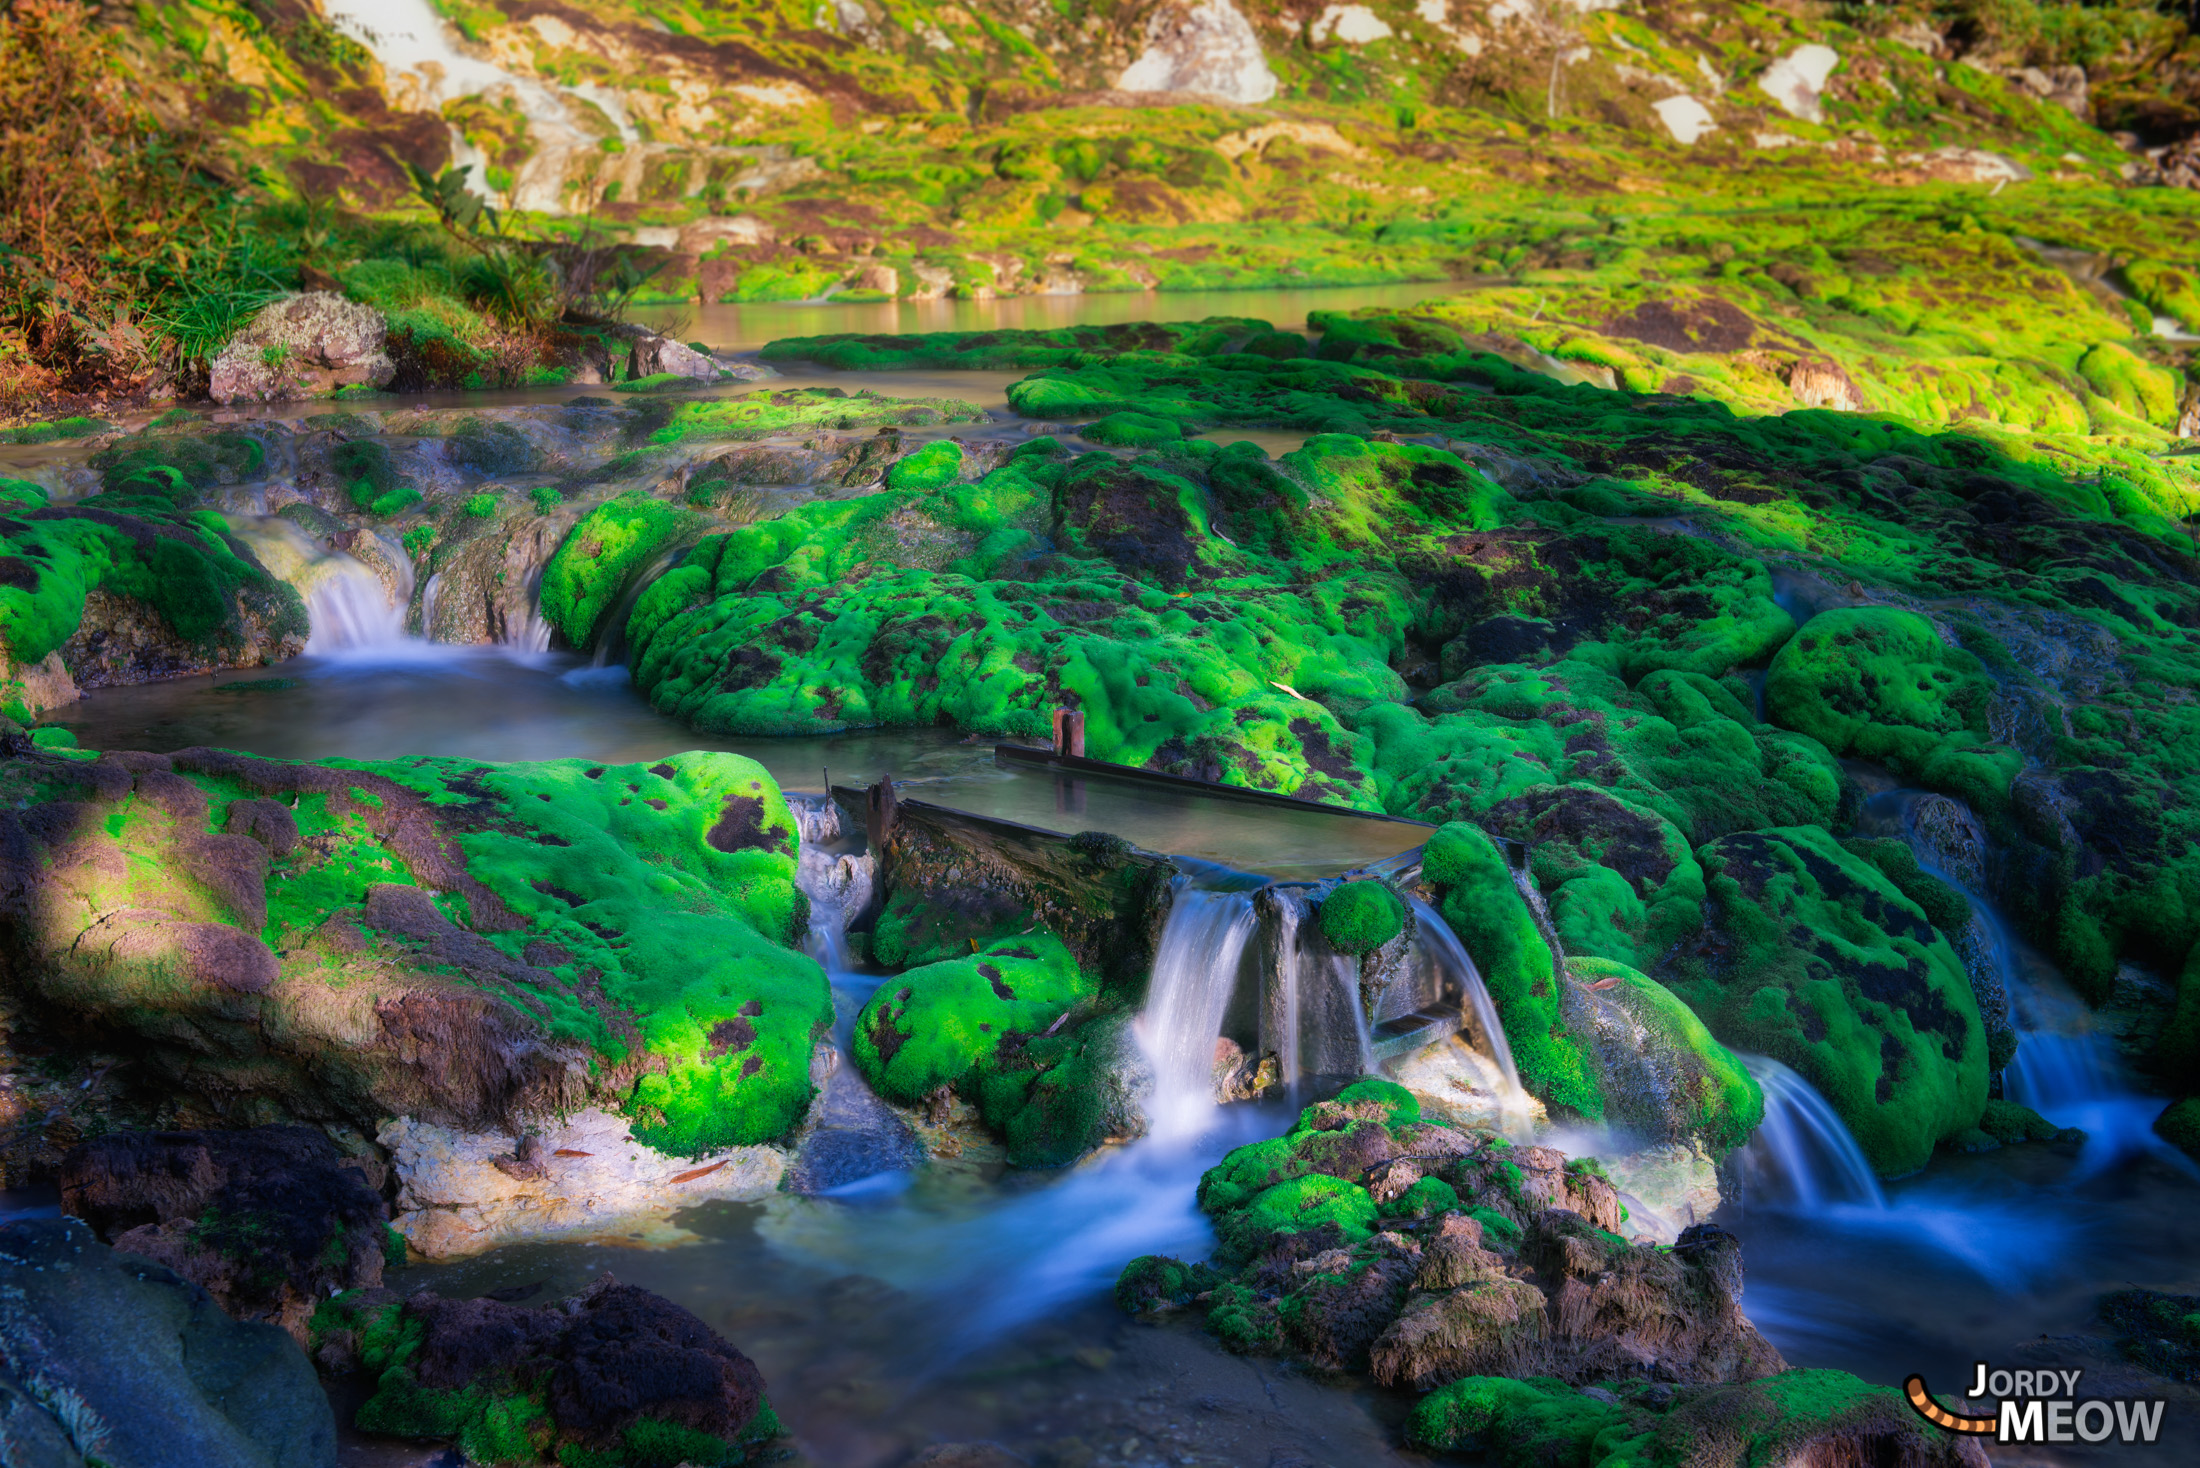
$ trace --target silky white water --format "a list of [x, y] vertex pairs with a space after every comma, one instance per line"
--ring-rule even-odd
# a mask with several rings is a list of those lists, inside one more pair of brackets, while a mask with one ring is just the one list
[[1205, 890], [1190, 877], [1180, 875], [1154, 961], [1147, 1003], [1138, 1024], [1139, 1039], [1154, 1067], [1156, 1081], [1147, 1113], [1154, 1137], [1194, 1136], [1212, 1121], [1216, 1107], [1213, 1075], [1215, 1048], [1246, 944], [1255, 930], [1257, 915], [1249, 892]]

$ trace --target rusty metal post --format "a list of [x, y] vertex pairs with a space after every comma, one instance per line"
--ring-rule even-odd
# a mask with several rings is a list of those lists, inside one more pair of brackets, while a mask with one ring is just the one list
[[1083, 757], [1085, 753], [1084, 717], [1081, 711], [1067, 708], [1057, 708], [1052, 714], [1053, 746], [1057, 756]]

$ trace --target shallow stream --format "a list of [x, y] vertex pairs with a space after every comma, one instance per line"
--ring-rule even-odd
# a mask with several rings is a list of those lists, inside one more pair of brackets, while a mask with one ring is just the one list
[[[992, 1439], [1037, 1463], [1080, 1468], [1135, 1464], [1376, 1465], [1414, 1461], [1392, 1445], [1409, 1399], [1226, 1353], [1194, 1329], [1129, 1325], [1106, 1291], [1122, 1263], [1143, 1252], [1202, 1253], [1211, 1239], [1192, 1202], [1197, 1175], [1231, 1146], [1284, 1130], [1288, 1107], [1230, 1107], [1056, 1174], [1013, 1173], [985, 1146], [826, 1196], [703, 1206], [678, 1217], [688, 1242], [529, 1245], [401, 1274], [394, 1285], [546, 1302], [608, 1270], [686, 1305], [759, 1362], [802, 1461], [839, 1468], [891, 1468], [927, 1442]], [[2090, 1319], [2097, 1294], [2130, 1284], [2189, 1292], [2200, 1287], [2190, 1230], [2200, 1179], [2184, 1159], [2143, 1141], [2146, 1102], [2114, 1074], [2112, 1048], [2074, 1040], [2092, 1060], [2084, 1085], [2013, 1068], [2010, 1087], [2054, 1119], [2103, 1133], [2087, 1148], [2041, 1144], [1936, 1160], [1924, 1174], [1876, 1190], [1854, 1185], [1837, 1139], [1814, 1144], [1804, 1096], [1783, 1145], [1767, 1138], [1751, 1158], [1757, 1177], [1718, 1217], [1745, 1240], [1751, 1314], [1793, 1365], [1840, 1367], [1889, 1385], [1917, 1370], [1944, 1393], [1967, 1381], [1973, 1360], [2087, 1367], [2087, 1395], [2157, 1394], [2114, 1360]], [[895, 779], [902, 796], [1067, 832], [1109, 830], [1142, 847], [1280, 878], [1315, 878], [1392, 856], [1420, 841], [1417, 827], [1002, 768], [988, 742], [928, 728], [782, 740], [699, 736], [651, 711], [617, 669], [511, 648], [448, 648], [392, 638], [275, 667], [99, 691], [51, 716], [91, 747], [167, 750], [203, 742], [282, 757], [644, 760], [696, 746], [752, 755], [793, 791]], [[1441, 287], [1389, 287], [1363, 291], [1251, 292], [1203, 297], [1081, 296], [980, 303], [712, 308], [681, 332], [738, 351], [784, 335], [835, 330], [924, 330], [1241, 314], [1298, 327], [1306, 310], [1417, 301]], [[1015, 373], [790, 376], [893, 394], [950, 394], [979, 402], [1020, 435], [1001, 394]], [[2036, 1061], [2064, 1051], [2052, 975], [2010, 948], [2011, 988]], [[60, 480], [81, 463], [81, 449], [8, 449], [6, 469]], [[345, 1461], [362, 1466], [437, 1462], [434, 1451], [354, 1438]], [[444, 406], [560, 401], [584, 388], [443, 397]], [[2189, 1462], [2189, 1439], [2113, 1453], [2119, 1461]], [[2109, 1450], [2060, 1449], [2006, 1462], [2108, 1462]], [[1897, 791], [1870, 813], [1890, 834], [1907, 831]], [[835, 979], [844, 1019], [863, 998], [863, 976]], [[1831, 589], [1782, 584], [1797, 604], [1839, 603]], [[2186, 1392], [2170, 1412], [2188, 1425], [2200, 1401]]]

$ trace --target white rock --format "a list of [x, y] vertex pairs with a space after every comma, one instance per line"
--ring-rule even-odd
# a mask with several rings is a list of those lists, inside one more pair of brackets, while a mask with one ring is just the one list
[[1116, 87], [1125, 92], [1197, 92], [1248, 105], [1273, 99], [1279, 87], [1250, 24], [1229, 0], [1206, 0], [1189, 5], [1177, 0], [1158, 9], [1147, 23], [1147, 49], [1117, 78]]
[[1385, 1066], [1391, 1078], [1420, 1098], [1425, 1119], [1451, 1126], [1484, 1126], [1515, 1135], [1528, 1135], [1546, 1118], [1542, 1103], [1507, 1081], [1496, 1063], [1456, 1035], [1399, 1058]]
[[2029, 170], [2008, 157], [1984, 150], [1950, 145], [1925, 153], [1902, 154], [1900, 162], [1921, 168], [1933, 178], [1944, 181], [1980, 183], [1995, 182], [2003, 183], [2028, 181], [2033, 177]]
[[1709, 132], [1716, 130], [1718, 125], [1707, 107], [1692, 96], [1682, 94], [1666, 98], [1653, 104], [1653, 109], [1677, 142], [1691, 146]]
[[1449, 15], [1449, 0], [1417, 0], [1416, 15], [1428, 23], [1441, 26], [1447, 23]]
[[1823, 121], [1821, 98], [1827, 79], [1840, 59], [1834, 48], [1812, 42], [1775, 61], [1759, 78], [1758, 85], [1793, 117], [1814, 123]]
[[628, 376], [634, 378], [670, 373], [704, 382], [717, 382], [721, 370], [715, 359], [673, 338], [665, 336], [648, 336], [636, 340], [630, 350]]
[[519, 1241], [610, 1234], [666, 1237], [669, 1214], [705, 1200], [750, 1200], [775, 1192], [785, 1167], [784, 1155], [772, 1147], [739, 1147], [693, 1160], [667, 1156], [631, 1139], [624, 1119], [594, 1108], [537, 1128], [542, 1177], [515, 1177], [496, 1167], [493, 1159], [512, 1156], [516, 1140], [508, 1135], [467, 1133], [403, 1117], [382, 1127], [377, 1139], [392, 1152], [400, 1186], [394, 1226], [420, 1254], [436, 1259], [460, 1256]]
[[382, 314], [333, 292], [311, 292], [286, 297], [263, 308], [209, 363], [209, 395], [221, 404], [280, 401], [327, 394], [343, 386], [383, 387], [390, 381], [396, 368], [384, 349], [387, 327]]
[[1326, 7], [1310, 27], [1310, 37], [1317, 45], [1330, 38], [1358, 46], [1391, 37], [1395, 32], [1366, 5], [1331, 5]]

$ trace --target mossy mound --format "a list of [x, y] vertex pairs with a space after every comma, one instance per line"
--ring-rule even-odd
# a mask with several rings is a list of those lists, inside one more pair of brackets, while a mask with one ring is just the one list
[[1093, 443], [1130, 448], [1152, 448], [1178, 440], [1183, 436], [1180, 426], [1173, 420], [1125, 410], [1108, 415], [1078, 430], [1080, 436]]
[[[1606, 1373], [1712, 1383], [1781, 1369], [1779, 1357], [1743, 1318], [1721, 1271], [1739, 1269], [1738, 1244], [1716, 1229], [1690, 1229], [1671, 1249], [1628, 1243], [1614, 1232], [1624, 1221], [1617, 1193], [1594, 1165], [1545, 1148], [1515, 1148], [1497, 1136], [1423, 1123], [1411, 1095], [1388, 1081], [1366, 1081], [1307, 1109], [1289, 1135], [1235, 1149], [1201, 1179], [1199, 1202], [1214, 1221], [1217, 1244], [1211, 1267], [1152, 1257], [1131, 1261], [1118, 1284], [1118, 1303], [1133, 1314], [1192, 1308], [1204, 1312], [1207, 1328], [1234, 1352], [1292, 1355], [1327, 1371], [1367, 1372], [1382, 1384], [1425, 1390], [1463, 1376], [1554, 1374], [1579, 1385]], [[1560, 1305], [1593, 1290], [1593, 1309]], [[1661, 1323], [1639, 1337], [1632, 1321]]]
[[605, 614], [611, 610], [633, 577], [672, 540], [700, 522], [700, 517], [641, 493], [629, 493], [598, 505], [578, 522], [544, 567], [540, 598], [542, 614], [572, 648], [591, 646]]
[[998, 941], [968, 956], [926, 964], [883, 982], [857, 1018], [852, 1057], [874, 1089], [890, 1100], [912, 1105], [944, 1087], [956, 1087], [1015, 1034], [1034, 1037], [1046, 1031], [1076, 1003], [1097, 993], [1097, 982], [1083, 972], [1068, 949], [1050, 933], [1038, 932]]
[[2114, 1292], [2100, 1299], [2099, 1316], [2116, 1333], [2123, 1355], [2147, 1370], [2180, 1382], [2200, 1381], [2200, 1296], [2173, 1294], [2141, 1289]]
[[1477, 1452], [1505, 1468], [1681, 1468], [1749, 1468], [1762, 1463], [1817, 1460], [1890, 1462], [1951, 1467], [1962, 1461], [1960, 1441], [1927, 1425], [1912, 1413], [1900, 1393], [1834, 1370], [1790, 1370], [1733, 1385], [1679, 1386], [1623, 1381], [1602, 1382], [1594, 1393], [1548, 1376], [1519, 1380], [1481, 1375], [1453, 1381], [1419, 1401], [1406, 1427], [1409, 1440], [1422, 1447], [1447, 1452]]
[[[17, 760], [9, 765], [16, 898], [0, 918], [19, 1004], [68, 1012], [75, 1031], [142, 1054], [152, 1070], [208, 1106], [373, 1127], [391, 1115], [437, 1115], [476, 1130], [508, 1125], [510, 1116], [596, 1104], [625, 1111], [637, 1140], [689, 1156], [783, 1136], [807, 1109], [811, 1048], [831, 1019], [823, 972], [798, 949], [808, 904], [793, 882], [796, 825], [763, 768], [734, 755], [684, 754], [644, 767], [572, 761], [497, 765], [448, 760], [288, 764], [198, 748], [175, 755]], [[127, 934], [102, 925], [118, 904], [138, 915]]]
[[504, 1468], [550, 1463], [566, 1468], [727, 1468], [755, 1461], [760, 1448], [782, 1432], [756, 1365], [686, 1310], [608, 1275], [568, 1301], [527, 1310], [489, 1299], [447, 1300], [423, 1291], [402, 1302], [385, 1290], [354, 1290], [325, 1301], [312, 1320], [313, 1345], [323, 1358], [354, 1362], [373, 1384], [354, 1421], [359, 1430], [384, 1436], [454, 1443], [468, 1462]]
[[1343, 883], [1322, 900], [1317, 913], [1322, 936], [1340, 953], [1356, 956], [1373, 951], [1403, 932], [1407, 915], [1403, 902], [1384, 884], [1375, 880]]
[[1948, 941], [1896, 884], [1816, 827], [1792, 827], [1725, 837], [1700, 848], [1721, 945], [1709, 955], [1679, 954], [1670, 967], [1668, 984], [1728, 1043], [1792, 1064], [1830, 1100], [1877, 1169], [1893, 1176], [1924, 1166], [1937, 1140], [1976, 1126], [1987, 1096], [1987, 1044], [1968, 976]]
[[1130, 1140], [1143, 1132], [1145, 1121], [1140, 1104], [1150, 1071], [1132, 1029], [1133, 1015], [1118, 1013], [1090, 1019], [1063, 1034], [1031, 1036], [1015, 1032], [976, 1065], [975, 1088], [983, 1119], [1002, 1134], [1011, 1165], [1038, 1168], [1066, 1166], [1106, 1142]]
[[1968, 800], [1983, 811], [1997, 811], [2006, 803], [2008, 786], [2022, 764], [2017, 751], [1992, 746], [1987, 715], [1996, 690], [1976, 656], [1944, 642], [1930, 621], [1918, 614], [1890, 608], [1850, 608], [1821, 613], [1779, 651], [1764, 685], [1767, 707], [1785, 724], [1817, 739], [1837, 755], [1854, 755]]

